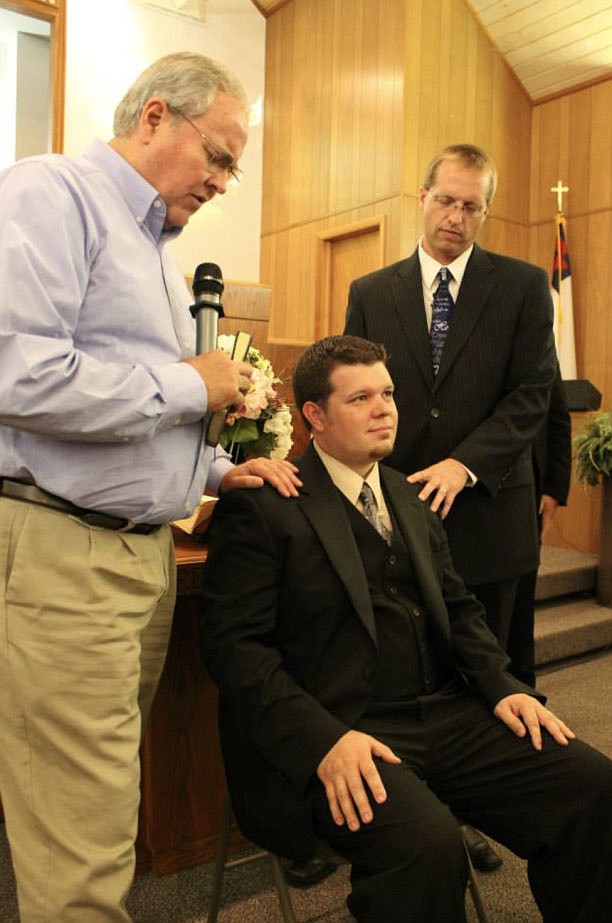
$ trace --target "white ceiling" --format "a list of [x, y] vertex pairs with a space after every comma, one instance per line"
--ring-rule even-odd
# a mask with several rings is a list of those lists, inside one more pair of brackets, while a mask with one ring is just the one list
[[[452, 0], [457, 3], [466, 3], [474, 12], [494, 44], [503, 55], [532, 100], [536, 101], [612, 74], [612, 0]], [[268, 15], [287, 0], [251, 0], [264, 15]]]
[[532, 99], [538, 100], [612, 74], [612, 0], [464, 0], [471, 8]]

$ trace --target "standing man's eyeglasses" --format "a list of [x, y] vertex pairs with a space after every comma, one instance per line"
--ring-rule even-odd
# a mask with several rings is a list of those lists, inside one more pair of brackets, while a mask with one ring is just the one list
[[180, 116], [190, 124], [200, 137], [209, 162], [209, 166], [212, 173], [227, 173], [235, 182], [239, 183], [243, 177], [243, 172], [235, 162], [230, 152], [222, 149], [217, 146], [203, 133], [199, 129], [192, 120], [178, 110], [169, 109]]
[[453, 211], [458, 208], [470, 216], [481, 216], [487, 209], [487, 205], [469, 201], [465, 202], [446, 195], [436, 194], [429, 192], [430, 196], [439, 208], [445, 211]]

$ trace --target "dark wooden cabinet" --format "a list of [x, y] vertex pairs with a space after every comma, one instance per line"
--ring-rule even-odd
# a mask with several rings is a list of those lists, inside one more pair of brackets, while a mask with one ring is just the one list
[[[178, 595], [172, 634], [165, 666], [145, 733], [141, 754], [141, 787], [142, 793], [137, 850], [137, 871], [151, 870], [160, 876], [212, 860], [215, 856], [225, 790], [224, 775], [217, 730], [217, 692], [200, 661], [197, 626], [200, 602], [197, 594], [201, 583], [205, 550], [192, 539], [177, 537]], [[233, 848], [245, 847], [245, 841], [236, 836]]]

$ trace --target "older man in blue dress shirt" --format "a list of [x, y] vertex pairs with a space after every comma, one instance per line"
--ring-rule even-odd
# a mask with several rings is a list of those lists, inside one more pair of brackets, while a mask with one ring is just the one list
[[203, 491], [258, 486], [268, 479], [284, 496], [296, 495], [297, 474], [291, 463], [256, 460], [235, 468], [222, 451], [215, 458], [203, 439], [209, 413], [237, 402], [248, 385], [251, 367], [216, 351], [194, 356], [195, 334], [188, 289], [166, 246], [203, 204], [224, 191], [247, 141], [247, 105], [243, 87], [225, 68], [200, 55], [181, 53], [158, 60], [139, 77], [117, 108], [112, 141], [95, 141], [81, 158], [46, 155], [21, 161], [0, 176], [0, 561], [6, 578], [0, 601], [0, 783], [23, 923], [126, 923], [125, 899], [133, 876], [139, 793], [138, 742], [165, 658], [175, 596], [175, 565], [169, 521], [191, 514]]

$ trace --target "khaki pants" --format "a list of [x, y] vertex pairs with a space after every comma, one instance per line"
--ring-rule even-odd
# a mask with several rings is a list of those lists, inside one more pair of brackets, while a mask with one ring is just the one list
[[17, 883], [21, 923], [127, 923], [125, 900], [133, 878], [139, 797], [139, 741], [164, 663], [175, 600], [175, 566], [170, 527], [149, 535], [134, 535], [90, 527], [66, 514], [0, 497], [0, 566], [5, 575], [5, 589], [0, 598], [0, 787]]

